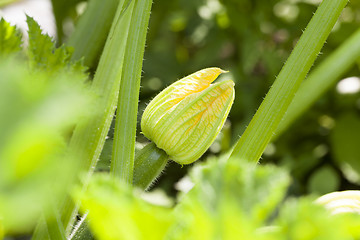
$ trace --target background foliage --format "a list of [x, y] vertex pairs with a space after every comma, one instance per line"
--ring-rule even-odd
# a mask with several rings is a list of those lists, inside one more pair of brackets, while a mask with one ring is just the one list
[[[215, 163], [214, 156], [225, 154], [243, 132], [267, 92], [316, 9], [320, 1], [312, 0], [173, 0], [156, 0], [153, 4], [146, 45], [140, 95], [138, 122], [147, 103], [161, 90], [179, 78], [206, 67], [217, 66], [230, 71], [224, 78], [232, 78], [235, 83], [236, 98], [227, 123], [217, 139], [200, 161], [208, 161], [208, 165], [192, 166], [182, 166], [171, 162], [164, 173], [153, 186], [154, 190], [163, 190], [168, 197], [161, 199], [169, 205], [182, 201], [172, 212], [166, 207], [149, 205], [132, 194], [126, 187], [113, 182], [104, 176], [96, 176], [86, 193], [73, 193], [76, 199], [82, 200], [86, 209], [93, 209], [90, 218], [99, 219], [105, 210], [109, 212], [109, 218], [91, 224], [93, 231], [104, 239], [111, 239], [113, 234], [130, 234], [134, 239], [141, 238], [138, 234], [148, 235], [152, 225], [162, 224], [164, 232], [158, 231], [154, 239], [170, 234], [181, 239], [182, 234], [199, 239], [191, 226], [202, 223], [203, 231], [212, 236], [232, 237], [237, 236], [254, 239], [263, 239], [262, 231], [268, 233], [266, 239], [296, 239], [300, 235], [307, 239], [351, 239], [360, 235], [356, 228], [360, 220], [346, 216], [322, 221], [329, 216], [323, 209], [311, 204], [313, 198], [304, 198], [299, 201], [291, 200], [294, 196], [319, 195], [338, 190], [358, 189], [360, 184], [360, 150], [358, 146], [360, 131], [360, 91], [346, 94], [340, 92], [335, 86], [318, 100], [315, 105], [272, 143], [268, 147], [261, 160], [260, 165], [272, 163], [280, 168], [272, 166], [261, 167], [256, 170], [248, 166], [235, 163]], [[69, 190], [67, 185], [55, 185], [53, 197], [48, 195], [46, 180], [56, 175], [58, 181], [65, 181], [64, 176], [55, 171], [60, 167], [72, 177], [75, 160], [64, 157], [64, 149], [75, 123], [83, 117], [78, 110], [86, 108], [85, 115], [96, 114], [93, 94], [89, 93], [84, 81], [87, 77], [80, 62], [72, 62], [72, 49], [63, 46], [56, 49], [50, 38], [43, 35], [35, 22], [28, 17], [30, 39], [28, 47], [20, 54], [20, 33], [3, 21], [0, 22], [0, 33], [6, 33], [11, 36], [10, 40], [0, 42], [1, 58], [0, 73], [1, 79], [21, 79], [21, 81], [0, 82], [0, 114], [8, 117], [0, 119], [1, 159], [16, 159], [12, 161], [0, 161], [0, 211], [7, 222], [3, 224], [9, 233], [19, 231], [16, 213], [24, 215], [22, 225], [27, 226], [22, 232], [32, 229], [42, 207], [53, 208], [46, 199], [61, 196]], [[360, 1], [351, 1], [346, 7], [316, 62], [315, 67], [325, 59], [360, 27]], [[72, 45], [71, 32], [63, 31], [63, 26], [68, 20], [76, 25], [80, 23], [76, 7], [80, 0], [70, 1], [52, 0], [58, 31], [57, 46], [68, 42]], [[115, 123], [113, 122], [96, 170], [104, 173], [109, 170]], [[20, 145], [42, 156], [31, 156], [35, 162], [27, 162], [16, 149]], [[188, 195], [181, 193], [190, 177], [177, 182], [189, 173], [193, 182], [202, 182]], [[124, 225], [124, 231], [111, 232], [116, 226], [119, 213], [129, 218], [128, 225]], [[92, 56], [92, 62], [87, 64], [90, 79], [94, 74], [101, 51], [99, 48], [96, 56]], [[342, 78], [360, 76], [360, 59]], [[137, 143], [140, 148], [147, 140], [141, 135], [138, 125]], [[36, 203], [32, 208], [18, 208], [25, 205], [24, 196]], [[221, 191], [221, 198], [212, 198], [208, 189]], [[290, 198], [281, 210], [276, 208], [285, 195]], [[247, 232], [237, 232], [236, 225], [247, 224]], [[130, 221], [133, 213], [147, 217], [145, 219]], [[38, 127], [38, 119], [50, 119], [45, 126]], [[3, 60], [10, 53], [18, 54], [15, 59]], [[234, 225], [220, 225], [221, 221], [233, 221]], [[15, 169], [15, 175], [7, 174], [4, 169]], [[46, 145], [52, 152], [37, 151]], [[278, 229], [267, 228], [272, 224], [282, 227]], [[0, 238], [2, 238], [2, 220], [0, 216]], [[311, 216], [315, 216], [311, 225], [307, 225]], [[18, 107], [8, 107], [7, 101]], [[29, 185], [37, 187], [28, 192]], [[332, 225], [336, 231], [327, 232]], [[232, 189], [242, 189], [236, 193], [232, 193]], [[129, 207], [124, 210], [120, 203]], [[194, 218], [187, 217], [190, 211]], [[7, 38], [0, 34], [0, 40]], [[140, 234], [137, 228], [144, 229]], [[104, 43], [105, 37], [98, 41]]]
[[[146, 103], [158, 91], [177, 79], [189, 73], [208, 66], [218, 66], [230, 71], [231, 77], [236, 83], [236, 99], [230, 115], [228, 124], [219, 139], [210, 150], [208, 154], [218, 154], [227, 150], [242, 133], [267, 92], [316, 8], [319, 1], [249, 1], [224, 0], [192, 1], [159, 1], [154, 3], [150, 24], [144, 64], [144, 77], [142, 84], [140, 105], [144, 108]], [[273, 162], [290, 170], [293, 180], [291, 193], [298, 195], [309, 193], [321, 194], [336, 190], [358, 188], [358, 159], [359, 153], [355, 145], [359, 136], [356, 129], [359, 124], [359, 92], [352, 94], [339, 94], [335, 86], [327, 93], [283, 135], [278, 137], [277, 141], [269, 146], [260, 163]], [[330, 54], [360, 26], [360, 5], [358, 1], [351, 1], [345, 9], [316, 62], [315, 66]], [[173, 184], [186, 170], [172, 163], [159, 183], [170, 192]], [[359, 75], [360, 62], [349, 70], [342, 78]], [[326, 184], [322, 179], [327, 179]]]

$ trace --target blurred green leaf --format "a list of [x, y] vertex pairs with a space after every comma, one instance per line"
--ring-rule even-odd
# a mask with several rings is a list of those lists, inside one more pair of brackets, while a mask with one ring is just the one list
[[92, 96], [83, 82], [85, 76], [81, 73], [62, 72], [52, 76], [47, 72], [30, 70], [25, 62], [10, 58], [11, 59], [0, 61], [0, 115], [5, 117], [0, 117], [0, 215], [4, 220], [4, 226], [7, 233], [21, 233], [30, 231], [36, 223], [41, 213], [62, 199], [68, 187], [74, 179], [74, 167], [78, 164], [74, 156], [65, 155], [67, 151], [66, 144], [68, 134], [79, 119], [87, 117], [96, 111], [90, 105], [92, 101]]
[[4, 236], [4, 229], [2, 224], [2, 220], [0, 217], [0, 240], [2, 240]]
[[12, 26], [2, 18], [0, 20], [0, 56], [3, 56], [8, 54], [17, 52], [21, 50], [21, 34], [19, 30], [14, 26]]
[[[66, 143], [74, 125], [81, 119], [93, 114], [95, 108], [89, 107], [92, 102], [92, 95], [84, 82], [87, 77], [80, 62], [70, 63], [71, 54], [64, 47], [56, 49], [50, 37], [42, 34], [39, 26], [32, 18], [28, 17], [29, 37], [28, 58], [16, 59], [12, 57], [0, 61], [0, 115], [5, 117], [0, 118], [0, 181], [0, 214], [3, 219], [6, 232], [13, 233], [19, 233], [29, 231], [33, 228], [41, 213], [48, 210], [64, 197], [66, 191], [75, 176], [74, 170], [79, 162], [71, 155], [64, 156], [67, 152]], [[6, 30], [8, 34], [4, 39], [12, 42], [5, 49], [8, 53], [18, 51], [21, 47], [21, 42], [16, 29], [1, 19], [2, 32]], [[28, 60], [30, 64], [23, 61]]]
[[102, 240], [126, 239], [128, 240], [153, 239], [155, 240], [164, 238], [172, 221], [172, 215], [170, 209], [152, 205], [142, 200], [127, 186], [114, 179], [112, 179], [107, 175], [94, 175], [85, 193], [78, 190], [76, 194], [76, 200], [80, 200], [83, 211], [89, 211], [89, 224], [97, 239]]
[[83, 0], [51, 0], [52, 6], [53, 11], [56, 23], [58, 41], [61, 43], [63, 38], [63, 25], [64, 21], [72, 14], [70, 13], [74, 11], [77, 4]]
[[214, 159], [200, 166], [196, 166], [191, 175], [195, 186], [190, 192], [180, 198], [181, 202], [177, 207], [175, 211], [177, 218], [177, 223], [173, 239], [212, 239], [217, 237], [220, 239], [253, 239], [256, 228], [263, 225], [272, 215], [277, 205], [281, 202], [285, 195], [286, 190], [289, 184], [289, 178], [285, 171], [273, 166], [264, 166], [256, 168], [252, 165], [248, 163], [242, 163], [233, 159], [228, 162], [218, 161]]
[[275, 222], [279, 227], [278, 231], [272, 234], [276, 239], [281, 240], [289, 239], [296, 240], [337, 240], [341, 239], [342, 240], [359, 239], [360, 235], [359, 226], [360, 228], [360, 215], [354, 214], [345, 214], [333, 215], [322, 206], [314, 204], [313, 200], [308, 198], [303, 198], [299, 200], [290, 199], [280, 210], [278, 219]]
[[322, 194], [324, 194], [338, 190], [340, 183], [339, 175], [337, 173], [331, 166], [325, 165], [312, 174], [309, 180], [308, 187], [309, 191], [313, 193]]
[[360, 131], [360, 117], [353, 113], [349, 113], [342, 115], [336, 120], [336, 124], [334, 128], [331, 133], [331, 145], [332, 153], [337, 163], [344, 172], [345, 176], [347, 175], [346, 169], [349, 167], [355, 171], [359, 176], [360, 172], [360, 149], [358, 145], [359, 141]]
[[10, 4], [16, 2], [20, 0], [0, 0], [0, 7], [2, 7]]

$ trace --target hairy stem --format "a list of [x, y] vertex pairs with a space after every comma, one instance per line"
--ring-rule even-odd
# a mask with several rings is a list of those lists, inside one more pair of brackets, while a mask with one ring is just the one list
[[267, 145], [270, 141], [300, 85], [313, 64], [320, 51], [338, 18], [342, 10], [349, 0], [324, 0], [317, 10], [287, 61], [249, 125], [241, 137], [236, 144], [232, 152], [231, 156], [243, 161], [257, 162], [260, 158]]

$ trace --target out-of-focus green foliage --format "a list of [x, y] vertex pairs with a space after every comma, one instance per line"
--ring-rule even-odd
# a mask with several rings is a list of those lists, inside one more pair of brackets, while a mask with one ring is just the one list
[[5, 6], [9, 4], [13, 3], [17, 1], [20, 1], [18, 0], [0, 0], [0, 7]]
[[275, 220], [275, 224], [280, 226], [278, 230], [274, 234], [275, 239], [283, 239], [304, 240], [317, 239], [326, 240], [324, 239], [335, 240], [340, 239], [345, 240], [358, 239], [360, 236], [360, 216], [357, 214], [344, 214], [332, 215], [322, 207], [314, 204], [313, 200], [305, 198], [299, 200], [289, 199], [280, 210], [278, 219]]
[[[351, 180], [358, 184], [360, 183], [360, 148], [358, 147], [360, 132], [360, 118], [355, 114], [350, 112], [342, 115], [336, 120], [336, 124], [331, 134], [331, 142], [332, 152], [335, 159], [335, 162], [347, 177]], [[351, 173], [347, 172], [350, 171]], [[351, 172], [353, 175], [352, 177]], [[353, 169], [353, 171], [350, 170]]]
[[90, 226], [98, 240], [117, 239], [238, 239], [274, 240], [299, 239], [305, 240], [309, 239], [357, 239], [360, 235], [360, 216], [355, 214], [345, 214], [333, 215], [322, 206], [315, 203], [312, 198], [288, 199], [284, 200], [289, 184], [289, 177], [285, 170], [272, 166], [259, 166], [255, 168], [250, 164], [243, 164], [236, 160], [227, 162], [215, 158], [194, 168], [190, 176], [195, 186], [187, 193], [182, 193], [178, 200], [178, 205], [172, 209], [157, 206], [145, 201], [140, 198], [138, 193], [131, 190], [119, 182], [104, 175], [94, 177], [85, 193], [79, 189], [74, 195], [82, 202], [83, 210], [89, 210]]
[[82, 1], [83, 0], [51, 0], [52, 5], [53, 7], [53, 11], [56, 23], [58, 41], [61, 43], [63, 38], [64, 32], [64, 23], [67, 19], [71, 17], [76, 16], [76, 12], [75, 8], [78, 3]]
[[[140, 199], [137, 193], [108, 177], [96, 176], [85, 193], [79, 190], [74, 195], [83, 202], [83, 210], [90, 209], [90, 228], [99, 239], [123, 238], [166, 239], [293, 239], [360, 239], [360, 220], [358, 215], [350, 214], [332, 215], [321, 206], [314, 204], [311, 198], [292, 198], [306, 193], [321, 194], [336, 190], [360, 188], [359, 155], [357, 144], [359, 138], [360, 90], [343, 94], [337, 85], [327, 93], [286, 132], [266, 149], [259, 167], [249, 166], [235, 161], [225, 162], [216, 157], [191, 171], [191, 179], [195, 185], [189, 193], [181, 193], [176, 208], [167, 208], [155, 206]], [[41, 213], [61, 201], [73, 177], [77, 159], [67, 155], [67, 143], [76, 122], [94, 110], [89, 104], [89, 96], [83, 85], [84, 76], [81, 64], [70, 64], [71, 50], [65, 47], [55, 48], [50, 38], [41, 34], [41, 29], [28, 17], [30, 36], [29, 48], [22, 51], [20, 33], [4, 21], [0, 21], [0, 240], [3, 234], [22, 233], [32, 230]], [[148, 35], [140, 100], [139, 118], [149, 100], [158, 92], [179, 78], [202, 68], [216, 66], [230, 71], [226, 78], [234, 79], [237, 96], [226, 127], [204, 156], [224, 154], [246, 127], [320, 2], [316, 0], [182, 0], [157, 0], [153, 6]], [[360, 1], [351, 0], [340, 18], [314, 66], [315, 67], [344, 42], [360, 25]], [[52, 0], [57, 25], [58, 39], [62, 41], [65, 22], [76, 17], [75, 8], [79, 0]], [[170, 164], [156, 185], [175, 198], [177, 192], [173, 185], [192, 168]], [[98, 169], [108, 171], [114, 134], [112, 126]], [[342, 77], [360, 76], [360, 61]], [[270, 161], [281, 167], [261, 166]], [[139, 133], [137, 139], [142, 145], [146, 140]], [[7, 60], [1, 58], [12, 53], [18, 55]]]
[[2, 240], [4, 236], [4, 231], [2, 223], [2, 218], [0, 221], [0, 239]]
[[[283, 199], [289, 183], [288, 175], [282, 170], [271, 166], [255, 168], [253, 165], [241, 163], [234, 158], [227, 162], [218, 161], [218, 159], [208, 159], [207, 163], [196, 167], [192, 172], [192, 179], [195, 185], [193, 189], [187, 194], [179, 199], [181, 200], [175, 210], [177, 218], [175, 231], [173, 239], [213, 239], [217, 238], [222, 239], [253, 239], [255, 236], [255, 229], [265, 224], [273, 214], [276, 207]], [[203, 226], [201, 231], [193, 226]]]
[[[83, 72], [75, 70], [79, 64], [72, 64], [58, 52], [62, 50], [55, 49], [49, 37], [41, 34], [39, 26], [32, 19], [28, 17], [30, 45], [28, 50], [29, 56], [24, 52], [20, 52], [20, 45], [4, 44], [1, 52], [0, 71], [0, 133], [0, 217], [6, 233], [19, 233], [31, 231], [42, 213], [46, 212], [60, 201], [74, 179], [75, 174], [73, 170], [77, 163], [77, 159], [67, 153], [67, 141], [74, 125], [80, 119], [86, 117], [91, 113], [83, 109], [94, 110], [89, 106], [92, 101], [92, 97], [84, 82], [87, 77]], [[0, 20], [1, 24], [0, 32], [1, 39], [11, 39], [12, 43], [21, 44], [20, 36], [15, 28], [10, 27], [4, 20]], [[9, 55], [12, 52], [19, 52], [16, 56]]]
[[[312, 193], [323, 194], [331, 192], [336, 191], [339, 187], [340, 182], [339, 175], [334, 169], [333, 167], [328, 165], [324, 165], [313, 174], [310, 176], [308, 184], [308, 188]], [[323, 180], [326, 179], [326, 181]]]
[[170, 225], [172, 219], [172, 215], [169, 209], [152, 205], [143, 201], [139, 196], [134, 196], [130, 188], [121, 184], [107, 175], [99, 175], [93, 177], [87, 190], [82, 194], [80, 190], [76, 197], [81, 201], [81, 205], [84, 210], [89, 210], [90, 225], [97, 239], [102, 240], [125, 239], [133, 240], [146, 239], [164, 239]]
[[[269, 88], [316, 9], [320, 1], [304, 0], [293, 1], [289, 0], [280, 1], [250, 0], [239, 1], [235, 0], [198, 0], [190, 2], [181, 0], [169, 1], [159, 1], [154, 5], [150, 22], [147, 46], [145, 53], [144, 70], [144, 77], [142, 84], [140, 104], [140, 113], [156, 93], [176, 80], [203, 67], [218, 66], [231, 72], [224, 77], [235, 80], [236, 98], [229, 117], [230, 135], [221, 135], [208, 152], [208, 155], [218, 154], [225, 151], [221, 144], [229, 141], [234, 142], [244, 130], [260, 104]], [[332, 189], [342, 189], [357, 188], [353, 181], [348, 178], [349, 172], [354, 172], [354, 168], [347, 168], [346, 175], [338, 165], [332, 153], [331, 132], [337, 121], [343, 114], [352, 113], [359, 119], [360, 110], [358, 102], [360, 92], [349, 94], [340, 94], [334, 87], [317, 101], [315, 105], [297, 121], [265, 151], [261, 163], [272, 162], [290, 169], [293, 180], [291, 192], [297, 195], [312, 192], [313, 188], [309, 182], [313, 175], [324, 166], [330, 165], [336, 174], [332, 175], [337, 182]], [[349, 1], [316, 62], [314, 68], [345, 41], [348, 37], [360, 27], [360, 1]], [[167, 173], [159, 181], [159, 185], [169, 193], [174, 195], [173, 184], [188, 170], [171, 163], [167, 169]], [[352, 66], [343, 77], [360, 76], [359, 66]], [[137, 140], [144, 141], [140, 133]]]

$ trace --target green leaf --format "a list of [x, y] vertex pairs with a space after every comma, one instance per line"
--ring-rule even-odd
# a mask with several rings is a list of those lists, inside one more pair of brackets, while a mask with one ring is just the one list
[[54, 72], [58, 70], [65, 69], [76, 71], [84, 71], [85, 67], [82, 66], [82, 62], [79, 61], [72, 63], [70, 61], [72, 54], [72, 49], [64, 46], [64, 45], [58, 48], [56, 48], [54, 43], [51, 37], [46, 34], [43, 34], [41, 29], [37, 22], [31, 17], [27, 16], [27, 20], [29, 37], [28, 56], [29, 56], [30, 66], [37, 69], [42, 69], [50, 72]]
[[221, 239], [253, 239], [256, 228], [263, 225], [273, 213], [277, 205], [281, 202], [285, 195], [286, 190], [289, 184], [289, 177], [283, 170], [270, 166], [260, 166], [256, 168], [252, 165], [248, 163], [241, 163], [238, 161], [231, 161], [225, 162], [213, 160], [195, 168], [192, 172], [192, 177], [195, 187], [186, 195], [182, 197], [181, 201], [176, 210], [177, 224], [174, 230], [177, 235], [183, 236], [175, 239], [200, 239], [203, 233], [204, 239], [210, 239], [214, 236], [218, 236]]
[[0, 56], [3, 56], [11, 53], [15, 53], [20, 51], [22, 42], [21, 39], [21, 34], [19, 30], [14, 26], [12, 26], [2, 18], [0, 20]]
[[52, 205], [62, 200], [67, 189], [75, 178], [75, 170], [78, 163], [76, 158], [69, 156], [65, 157], [67, 136], [79, 119], [89, 116], [94, 109], [90, 108], [91, 96], [82, 82], [82, 75], [62, 73], [55, 76], [39, 71], [34, 72], [29, 69], [26, 63], [12, 59], [5, 61], [0, 61], [0, 115], [5, 117], [0, 118], [0, 215], [4, 220], [4, 225], [6, 232], [17, 233], [29, 232], [33, 228], [43, 211], [48, 211]]
[[338, 189], [340, 185], [340, 180], [339, 176], [335, 170], [330, 166], [329, 165], [325, 165], [312, 174], [309, 179], [308, 188], [311, 193], [324, 194], [338, 190]]
[[170, 209], [152, 205], [142, 200], [127, 186], [116, 180], [111, 178], [107, 175], [95, 175], [90, 182], [88, 187], [85, 192], [78, 191], [75, 195], [77, 200], [80, 200], [83, 211], [89, 211], [88, 217], [90, 226], [95, 235], [96, 239], [102, 240], [125, 239], [131, 240], [152, 239], [164, 239], [167, 232], [172, 221], [172, 215]]

